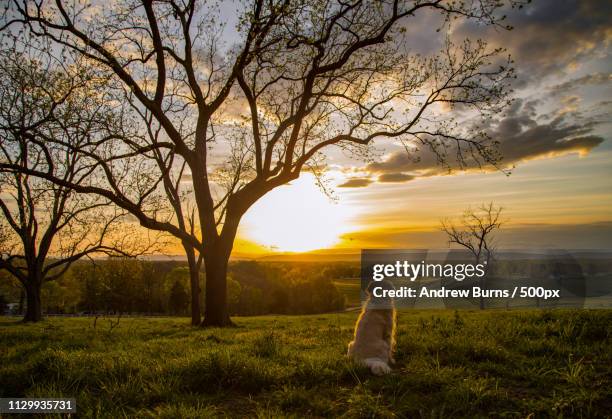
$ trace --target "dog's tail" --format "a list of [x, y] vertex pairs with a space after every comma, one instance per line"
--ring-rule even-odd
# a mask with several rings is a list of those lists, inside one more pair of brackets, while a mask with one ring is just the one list
[[368, 366], [373, 374], [378, 376], [387, 374], [391, 372], [391, 368], [389, 366], [386, 362], [379, 358], [367, 358], [363, 361], [366, 366]]

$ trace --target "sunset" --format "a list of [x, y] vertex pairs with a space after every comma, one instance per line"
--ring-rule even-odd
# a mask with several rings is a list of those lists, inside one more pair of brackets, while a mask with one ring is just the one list
[[[244, 248], [238, 243], [235, 249], [236, 253], [253, 253], [277, 251], [305, 251], [329, 248], [395, 247], [416, 248], [446, 246], [439, 230], [440, 218], [456, 216], [467, 205], [493, 201], [504, 207], [509, 221], [503, 247], [516, 248], [528, 246], [567, 248], [570, 242], [577, 248], [591, 249], [612, 247], [612, 150], [603, 148], [582, 156], [577, 153], [522, 162], [509, 177], [501, 173], [467, 173], [418, 179], [405, 183], [374, 184], [361, 188], [336, 188], [331, 199], [317, 185], [314, 178], [304, 174], [299, 181], [266, 198], [245, 216], [243, 239], [262, 245], [262, 249]], [[298, 225], [294, 224], [295, 219], [304, 220]], [[342, 180], [343, 173], [335, 173], [338, 178]]]
[[[558, 3], [552, 13], [549, 2], [536, 2], [523, 10], [511, 11], [508, 21], [515, 31], [495, 31], [466, 24], [452, 28], [449, 36], [485, 35], [488, 43], [505, 47], [515, 63], [517, 75], [513, 105], [489, 125], [490, 136], [500, 143], [503, 158], [497, 168], [470, 168], [466, 171], [440, 167], [428, 150], [419, 149], [409, 156], [401, 142], [376, 141], [377, 157], [370, 164], [333, 149], [328, 159], [330, 168], [324, 175], [333, 194], [332, 200], [319, 188], [320, 197], [315, 197], [317, 187], [313, 178], [303, 174], [299, 181], [285, 187], [281, 195], [267, 196], [247, 213], [241, 236], [274, 251], [301, 251], [337, 247], [358, 249], [364, 247], [444, 247], [438, 235], [440, 218], [456, 216], [467, 206], [492, 201], [504, 207], [508, 221], [507, 239], [501, 245], [508, 248], [530, 246], [572, 248], [571, 239], [581, 236], [576, 248], [611, 248], [612, 241], [612, 146], [609, 140], [612, 133], [611, 118], [612, 79], [609, 53], [612, 37], [608, 19], [594, 3], [582, 2], [575, 6], [568, 2]], [[435, 36], [435, 18], [426, 13], [417, 25], [408, 29], [418, 34], [419, 43], [409, 46], [423, 52], [432, 50], [440, 39]], [[300, 230], [301, 243], [292, 242], [291, 232]], [[588, 230], [596, 230], [602, 234], [589, 235]]]
[[352, 229], [355, 218], [355, 206], [341, 203], [326, 195], [317, 185], [315, 177], [309, 174], [304, 174], [297, 180], [288, 185], [278, 189], [268, 195], [251, 209], [243, 221], [244, 237], [273, 251], [285, 251], [300, 252], [333, 247], [339, 244], [343, 236]]
[[4, 0], [0, 20], [0, 415], [106, 418], [341, 418], [609, 417], [612, 390], [612, 7], [606, 2], [567, 0]]

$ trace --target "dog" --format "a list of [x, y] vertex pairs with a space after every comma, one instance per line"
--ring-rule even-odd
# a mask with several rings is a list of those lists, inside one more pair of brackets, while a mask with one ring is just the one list
[[349, 343], [347, 356], [367, 366], [374, 375], [382, 375], [390, 373], [391, 369], [390, 365], [395, 363], [393, 356], [395, 345], [396, 311], [391, 299], [385, 299], [381, 302], [379, 298], [374, 299], [371, 292], [368, 299], [364, 305], [356, 324], [355, 329], [354, 340]]

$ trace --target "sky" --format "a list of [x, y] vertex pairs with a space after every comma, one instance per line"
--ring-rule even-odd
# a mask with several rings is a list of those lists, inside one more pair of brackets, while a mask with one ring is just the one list
[[[311, 173], [306, 172], [290, 184], [273, 190], [256, 203], [244, 216], [234, 248], [234, 256], [256, 256], [272, 252], [355, 251], [364, 248], [445, 248], [448, 242], [440, 229], [440, 220], [458, 218], [465, 209], [489, 202], [502, 207], [504, 224], [498, 236], [498, 246], [506, 248], [612, 249], [612, 57], [612, 3], [593, 0], [536, 0], [519, 10], [507, 10], [507, 24], [515, 28], [511, 31], [460, 21], [443, 27], [440, 15], [432, 11], [420, 11], [406, 21], [403, 43], [397, 47], [410, 53], [429, 55], [439, 51], [446, 37], [459, 44], [465, 38], [486, 40], [490, 47], [504, 48], [513, 59], [517, 77], [513, 83], [513, 103], [484, 126], [491, 139], [498, 141], [503, 159], [499, 170], [471, 168], [463, 171], [439, 166], [434, 155], [426, 150], [408, 154], [403, 144], [388, 140], [375, 142], [375, 159], [367, 162], [331, 148], [327, 153], [327, 170], [324, 175], [325, 192]], [[237, 0], [220, 1], [220, 18], [225, 24], [223, 44], [230, 47], [241, 40], [236, 25], [241, 2]], [[471, 124], [465, 111], [440, 108], [440, 112], [458, 116], [465, 124]], [[228, 111], [238, 114], [249, 111], [243, 106]]]
[[[506, 48], [513, 58], [517, 76], [514, 85], [514, 103], [487, 128], [492, 138], [499, 141], [503, 159], [502, 164], [511, 174], [490, 170], [449, 171], [438, 166], [431, 154], [421, 150], [418, 163], [399, 144], [387, 143], [375, 144], [381, 155], [369, 164], [332, 151], [328, 156], [329, 169], [325, 177], [331, 192], [322, 193], [312, 175], [307, 173], [291, 184], [271, 192], [251, 208], [244, 218], [235, 247], [235, 254], [324, 249], [395, 248], [442, 248], [446, 246], [445, 236], [439, 231], [440, 219], [458, 217], [468, 207], [491, 201], [503, 207], [505, 224], [498, 237], [499, 245], [506, 248], [543, 247], [574, 249], [612, 248], [612, 146], [611, 142], [612, 80], [610, 51], [612, 36], [612, 5], [604, 1], [536, 1], [519, 11], [508, 11], [508, 23], [515, 29], [507, 31], [463, 23], [453, 26], [447, 35], [452, 39], [483, 38], [491, 45]], [[416, 14], [408, 28], [405, 49], [426, 54], [437, 50], [444, 38], [434, 31], [440, 24], [435, 14]]]

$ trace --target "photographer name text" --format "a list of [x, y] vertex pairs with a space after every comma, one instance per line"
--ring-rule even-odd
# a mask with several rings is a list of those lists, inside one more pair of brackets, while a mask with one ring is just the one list
[[475, 286], [470, 289], [455, 289], [443, 287], [435, 289], [425, 287], [413, 288], [404, 286], [397, 289], [386, 289], [380, 286], [377, 286], [372, 289], [373, 296], [377, 298], [479, 298], [540, 298], [545, 300], [557, 298], [560, 298], [560, 290], [556, 289], [548, 289], [541, 287], [518, 286], [511, 289], [487, 289]]

